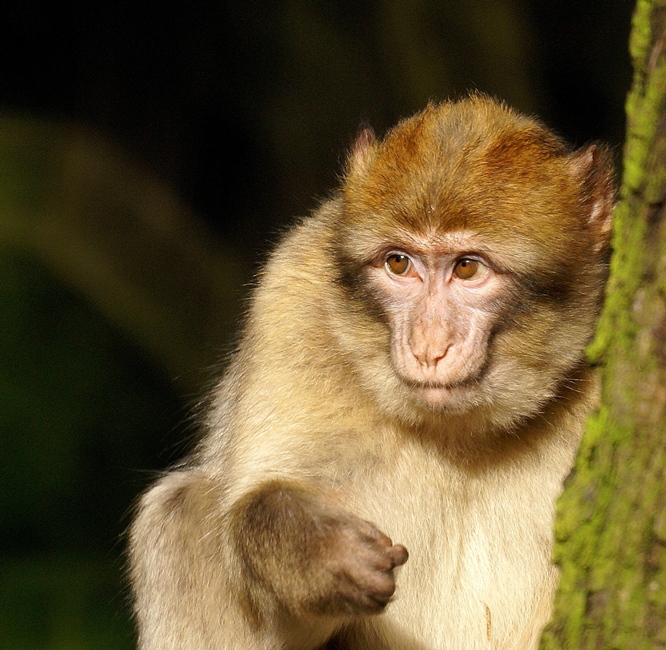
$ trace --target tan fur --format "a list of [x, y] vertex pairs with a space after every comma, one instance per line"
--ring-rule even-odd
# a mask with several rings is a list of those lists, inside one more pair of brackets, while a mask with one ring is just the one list
[[[215, 395], [200, 448], [183, 466], [170, 472], [144, 495], [130, 535], [131, 569], [141, 650], [313, 649], [322, 646], [352, 650], [530, 650], [549, 616], [556, 575], [550, 561], [554, 505], [573, 460], [585, 419], [597, 397], [596, 378], [583, 361], [583, 349], [591, 335], [605, 280], [612, 189], [609, 156], [594, 146], [574, 153], [541, 125], [481, 96], [435, 106], [398, 125], [381, 143], [366, 129], [354, 146], [341, 192], [293, 229], [271, 257], [258, 283], [239, 348]], [[448, 340], [453, 365], [434, 368], [433, 352], [420, 352], [427, 377], [462, 377], [475, 366], [473, 381], [435, 390], [434, 403], [426, 403], [400, 375], [400, 359], [412, 349], [432, 350]], [[403, 288], [420, 285], [386, 280], [383, 259], [393, 249], [410, 252], [433, 279], [430, 298], [416, 297], [402, 310]], [[478, 289], [449, 280], [452, 261], [470, 252], [492, 260], [490, 281]], [[488, 336], [469, 339], [466, 323], [481, 323]], [[418, 375], [420, 366], [407, 359], [404, 371]], [[399, 321], [407, 334], [391, 335]], [[437, 281], [449, 277], [440, 297]]]

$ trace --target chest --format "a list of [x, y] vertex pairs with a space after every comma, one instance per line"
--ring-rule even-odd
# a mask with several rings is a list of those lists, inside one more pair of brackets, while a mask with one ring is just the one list
[[420, 650], [527, 649], [536, 646], [541, 629], [548, 619], [556, 575], [551, 563], [552, 533], [555, 502], [560, 492], [561, 481], [568, 468], [547, 468], [536, 458], [512, 466], [489, 468], [485, 471], [464, 471], [431, 454], [417, 451], [406, 453], [390, 465], [370, 467], [358, 487], [355, 510], [376, 524], [397, 543], [405, 544], [410, 554], [408, 562], [398, 570], [396, 596], [384, 615], [364, 622], [354, 633], [373, 637], [371, 646], [366, 639], [358, 647], [381, 647]]

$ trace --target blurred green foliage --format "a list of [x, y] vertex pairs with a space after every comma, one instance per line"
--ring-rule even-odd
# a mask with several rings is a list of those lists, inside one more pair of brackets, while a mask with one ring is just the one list
[[184, 416], [182, 402], [170, 385], [130, 342], [79, 296], [61, 285], [40, 264], [6, 249], [0, 256], [0, 647], [15, 649], [130, 648], [131, 636], [126, 591], [122, 584], [124, 543], [119, 533], [128, 520], [128, 506], [153, 475], [145, 469], [170, 462], [159, 450], [171, 449], [174, 457], [183, 452], [173, 442], [186, 437], [178, 427]]

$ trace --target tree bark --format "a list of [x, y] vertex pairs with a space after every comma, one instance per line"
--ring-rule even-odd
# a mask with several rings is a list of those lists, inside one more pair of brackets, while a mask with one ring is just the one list
[[555, 558], [562, 572], [553, 618], [542, 639], [541, 648], [666, 649], [666, 213], [664, 203], [666, 195], [666, 2], [662, 0], [638, 0], [632, 23], [630, 48], [634, 69], [633, 85], [627, 100], [627, 134], [620, 199], [614, 214], [614, 247], [606, 303], [594, 342], [588, 351], [592, 360], [600, 364], [603, 381], [602, 404], [589, 422], [574, 468], [558, 506]]

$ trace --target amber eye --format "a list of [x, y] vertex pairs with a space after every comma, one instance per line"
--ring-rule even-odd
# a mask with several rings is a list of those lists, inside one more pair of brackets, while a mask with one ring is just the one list
[[469, 280], [474, 278], [481, 274], [485, 268], [483, 264], [477, 260], [469, 258], [461, 258], [456, 264], [453, 271], [454, 275], [460, 279], [465, 280]]
[[397, 253], [395, 253], [388, 256], [385, 263], [387, 270], [394, 275], [405, 275], [411, 266], [411, 259], [405, 255]]

